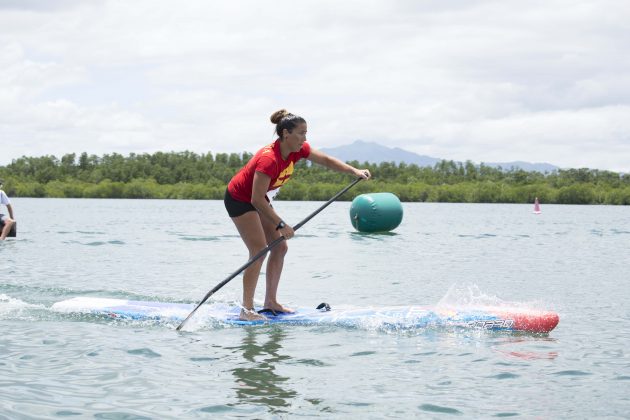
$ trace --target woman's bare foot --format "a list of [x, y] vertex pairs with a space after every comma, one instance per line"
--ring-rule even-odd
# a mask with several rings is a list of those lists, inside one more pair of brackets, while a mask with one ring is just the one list
[[253, 309], [249, 310], [244, 308], [242, 308], [240, 314], [239, 319], [243, 321], [266, 321], [267, 319], [268, 318], [263, 315], [258, 313], [254, 310]]
[[295, 313], [295, 310], [291, 308], [283, 306], [283, 305], [276, 302], [272, 303], [265, 303], [264, 308], [266, 310], [271, 310], [275, 312], [291, 313]]

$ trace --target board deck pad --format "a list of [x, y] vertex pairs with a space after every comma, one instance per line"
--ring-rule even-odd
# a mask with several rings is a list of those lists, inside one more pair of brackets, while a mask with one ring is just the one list
[[[227, 324], [246, 325], [272, 324], [276, 323], [310, 325], [333, 325], [353, 327], [379, 327], [387, 329], [412, 329], [436, 327], [456, 327], [540, 333], [546, 333], [554, 329], [560, 320], [556, 312], [513, 307], [493, 306], [467, 307], [426, 307], [404, 306], [354, 308], [333, 308], [329, 311], [312, 308], [298, 308], [295, 313], [278, 315], [266, 314], [267, 321], [239, 321], [240, 306], [223, 303], [214, 303], [202, 306], [194, 316]], [[76, 297], [53, 304], [52, 310], [59, 312], [97, 315], [123, 319], [180, 322], [195, 308], [194, 304], [87, 297]]]

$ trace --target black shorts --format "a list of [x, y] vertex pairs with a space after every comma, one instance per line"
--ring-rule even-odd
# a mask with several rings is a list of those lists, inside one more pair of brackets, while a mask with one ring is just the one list
[[[226, 189], [224, 199], [224, 204], [229, 216], [233, 218], [238, 217], [250, 211], [258, 211], [251, 203], [239, 201], [233, 198], [230, 194], [227, 188]], [[265, 198], [269, 201], [267, 197]]]

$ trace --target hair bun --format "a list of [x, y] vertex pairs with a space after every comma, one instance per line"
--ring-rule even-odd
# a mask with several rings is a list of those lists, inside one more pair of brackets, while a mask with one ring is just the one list
[[270, 118], [270, 119], [273, 124], [277, 124], [286, 116], [291, 114], [285, 109], [280, 109], [272, 114]]

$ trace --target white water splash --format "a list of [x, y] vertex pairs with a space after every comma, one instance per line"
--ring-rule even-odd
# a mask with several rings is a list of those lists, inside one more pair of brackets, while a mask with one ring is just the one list
[[29, 306], [28, 303], [18, 299], [13, 298], [5, 294], [0, 294], [0, 311], [7, 310], [22, 308]]
[[504, 300], [495, 295], [488, 294], [484, 292], [475, 283], [455, 283], [449, 288], [444, 297], [434, 306], [437, 308], [468, 308], [491, 307], [514, 308], [535, 310], [540, 309], [550, 309], [541, 302], [537, 301], [522, 302], [508, 301]]
[[513, 302], [506, 302], [494, 295], [489, 295], [481, 291], [481, 290], [476, 284], [468, 283], [462, 284], [456, 283], [451, 286], [443, 298], [437, 303], [436, 307], [467, 307], [490, 306], [504, 306], [508, 305], [513, 306]]
[[4, 319], [7, 315], [13, 317], [16, 313], [20, 313], [24, 310], [34, 308], [42, 308], [42, 305], [31, 304], [21, 300], [9, 296], [5, 294], [0, 294], [0, 317]]

